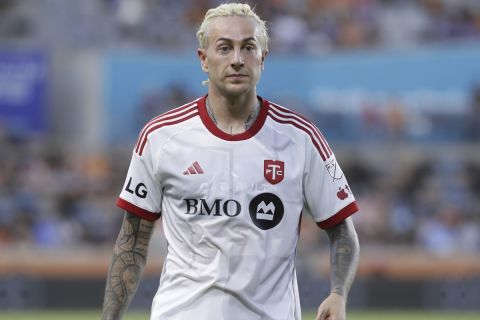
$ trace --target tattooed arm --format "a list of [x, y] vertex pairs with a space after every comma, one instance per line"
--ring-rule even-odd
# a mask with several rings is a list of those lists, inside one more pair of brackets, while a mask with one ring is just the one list
[[153, 232], [153, 222], [145, 220], [130, 213], [126, 212], [121, 229], [117, 238], [108, 274], [103, 306], [102, 320], [116, 320], [121, 319], [133, 297], [140, 281], [144, 266], [145, 266], [150, 239]]
[[358, 264], [359, 256], [359, 245], [357, 235], [352, 222], [351, 218], [347, 218], [346, 220], [334, 227], [326, 230], [330, 241], [330, 262], [331, 284], [331, 294], [323, 301], [318, 310], [316, 320], [325, 320], [329, 319], [342, 320], [346, 320], [346, 302], [349, 291], [354, 279]]

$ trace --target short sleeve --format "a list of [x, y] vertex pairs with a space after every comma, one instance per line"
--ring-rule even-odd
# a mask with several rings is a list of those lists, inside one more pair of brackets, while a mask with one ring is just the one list
[[150, 143], [147, 143], [141, 156], [137, 152], [133, 152], [125, 183], [117, 201], [117, 206], [129, 212], [147, 220], [153, 221], [160, 218], [162, 195], [156, 172]]
[[333, 153], [325, 142], [326, 150], [322, 150], [308, 140], [306, 148], [306, 158], [304, 176], [304, 193], [305, 209], [314, 219], [319, 227], [326, 229], [335, 226], [354, 213], [359, 210], [352, 192], [346, 178]]

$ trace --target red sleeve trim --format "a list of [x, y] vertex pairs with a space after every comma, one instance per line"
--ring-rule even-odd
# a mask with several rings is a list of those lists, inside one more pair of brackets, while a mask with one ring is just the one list
[[318, 226], [323, 229], [327, 229], [335, 226], [359, 210], [358, 206], [357, 206], [356, 202], [352, 202], [341, 210], [331, 217], [323, 221], [317, 223]]
[[133, 214], [149, 221], [154, 221], [160, 218], [160, 214], [154, 213], [151, 212], [139, 207], [132, 204], [126, 201], [121, 198], [118, 198], [117, 202], [117, 206]]

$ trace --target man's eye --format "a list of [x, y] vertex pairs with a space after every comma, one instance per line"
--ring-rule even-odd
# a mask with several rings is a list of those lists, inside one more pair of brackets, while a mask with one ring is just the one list
[[251, 51], [255, 51], [256, 49], [257, 48], [253, 45], [246, 45], [245, 48], [245, 50], [250, 52]]
[[220, 48], [219, 46], [219, 51], [224, 53], [229, 51], [231, 49], [227, 46], [221, 46]]

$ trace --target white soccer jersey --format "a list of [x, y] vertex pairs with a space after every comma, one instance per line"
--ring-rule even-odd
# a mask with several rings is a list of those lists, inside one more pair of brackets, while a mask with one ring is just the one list
[[168, 252], [164, 262], [159, 288], [153, 300], [151, 319], [160, 320], [212, 320], [300, 320], [301, 316], [295, 269], [295, 256], [301, 212], [309, 212], [322, 229], [334, 226], [358, 210], [354, 197], [332, 151], [320, 132], [313, 124], [289, 110], [263, 99], [259, 115], [252, 127], [242, 134], [230, 135], [219, 130], [211, 120], [206, 110], [206, 96], [154, 118], [143, 129], [136, 144], [125, 184], [118, 200], [118, 206], [145, 219], [154, 220], [162, 217], [163, 228], [168, 244]]

